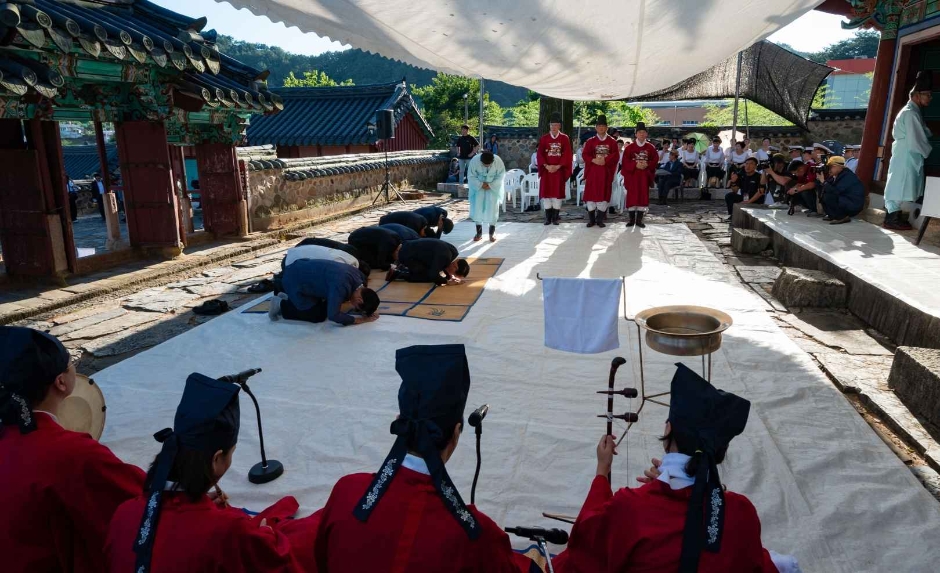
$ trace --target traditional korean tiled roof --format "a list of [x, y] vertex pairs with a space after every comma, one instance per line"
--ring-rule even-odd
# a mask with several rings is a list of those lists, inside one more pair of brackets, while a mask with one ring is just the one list
[[62, 95], [66, 77], [76, 74], [76, 59], [49, 59], [29, 57], [38, 52], [87, 55], [96, 60], [133, 62], [162, 69], [168, 74], [166, 80], [182, 98], [193, 97], [211, 108], [222, 107], [257, 113], [276, 112], [283, 108], [280, 98], [268, 91], [264, 81], [268, 74], [249, 67], [220, 53], [215, 43], [216, 30], [204, 31], [206, 18], [193, 19], [170, 11], [146, 0], [97, 0], [93, 3], [76, 0], [8, 0], [0, 5], [0, 95], [25, 96], [30, 90], [53, 100]]
[[[74, 180], [90, 179], [94, 173], [101, 171], [98, 153], [96, 144], [90, 145], [67, 145], [62, 147], [64, 164], [66, 174]], [[118, 152], [116, 144], [106, 144], [105, 149], [110, 172], [117, 171], [119, 164]]]
[[406, 81], [397, 83], [313, 88], [278, 88], [271, 90], [283, 98], [286, 107], [284, 111], [273, 116], [253, 118], [246, 134], [250, 145], [354, 145], [375, 144], [379, 138], [367, 129], [367, 123], [375, 121], [375, 111], [379, 109], [394, 109], [396, 126], [405, 115], [411, 114], [426, 135], [431, 136], [431, 128], [419, 111], [410, 93]]

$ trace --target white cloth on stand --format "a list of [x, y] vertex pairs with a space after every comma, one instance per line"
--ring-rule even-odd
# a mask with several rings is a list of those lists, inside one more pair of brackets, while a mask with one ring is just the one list
[[620, 297], [623, 283], [621, 279], [544, 278], [543, 283], [545, 330], [545, 345], [552, 349], [585, 354], [595, 354], [619, 348], [618, 325]]

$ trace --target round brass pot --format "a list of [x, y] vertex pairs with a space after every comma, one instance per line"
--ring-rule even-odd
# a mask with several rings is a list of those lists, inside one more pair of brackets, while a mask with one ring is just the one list
[[696, 306], [677, 305], [651, 308], [638, 313], [634, 319], [637, 325], [646, 329], [646, 343], [651, 349], [664, 354], [676, 356], [697, 356], [709, 354], [721, 348], [722, 333], [733, 324], [732, 318], [726, 313], [711, 308]]

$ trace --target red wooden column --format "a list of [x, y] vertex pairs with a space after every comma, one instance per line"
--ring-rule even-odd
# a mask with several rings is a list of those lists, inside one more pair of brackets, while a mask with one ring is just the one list
[[238, 209], [241, 196], [241, 186], [237, 166], [235, 149], [233, 145], [217, 143], [203, 143], [195, 146], [198, 167], [203, 218], [205, 230], [216, 235], [226, 235], [238, 233], [239, 215]]
[[[876, 58], [876, 63], [868, 106], [856, 173], [866, 188], [866, 194], [870, 192], [870, 185], [873, 180], [879, 145], [882, 137], [882, 129], [886, 108], [888, 101], [893, 59], [896, 45], [896, 37], [885, 38], [884, 32], [879, 46]], [[901, 90], [904, 86], [898, 86]]]
[[125, 206], [130, 244], [135, 247], [164, 247], [181, 248], [176, 194], [173, 188], [172, 174], [165, 127], [161, 122], [141, 121], [128, 121], [114, 124], [124, 185]]
[[75, 258], [62, 163], [57, 123], [32, 120], [24, 123], [19, 120], [3, 119], [0, 123], [0, 241], [7, 273], [16, 276], [52, 276], [73, 269]]

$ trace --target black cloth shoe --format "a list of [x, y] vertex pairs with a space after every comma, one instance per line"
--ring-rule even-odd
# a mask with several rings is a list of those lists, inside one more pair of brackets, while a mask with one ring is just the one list
[[635, 211], [630, 211], [629, 214], [629, 220], [626, 225], [628, 226], [626, 227], [633, 227], [636, 223], [637, 216], [637, 212]]
[[545, 209], [545, 219], [543, 225], [550, 225], [552, 221], [553, 217], [553, 209], [547, 208], [549, 209]]
[[224, 300], [215, 299], [207, 301], [193, 309], [194, 314], [202, 316], [214, 316], [219, 315], [229, 310], [229, 304]]
[[560, 213], [560, 209], [554, 209], [552, 221], [553, 226], [554, 225], [559, 225]]
[[489, 228], [489, 238], [490, 242], [494, 242], [496, 241], [495, 232], [496, 228], [495, 225], [490, 225]]
[[607, 211], [597, 211], [596, 223], [599, 228], [605, 228], [606, 226], [604, 222], [607, 216]]
[[643, 218], [645, 213], [642, 211], [637, 211], [636, 214], [636, 226], [640, 227], [641, 228], [645, 228], [646, 226], [643, 222]]
[[476, 234], [473, 239], [473, 241], [480, 241], [482, 238], [483, 231], [482, 229], [482, 225], [476, 225]]
[[590, 228], [595, 226], [596, 224], [596, 217], [597, 211], [595, 210], [591, 210], [593, 211], [589, 211], [589, 222], [587, 223], [587, 227]]

